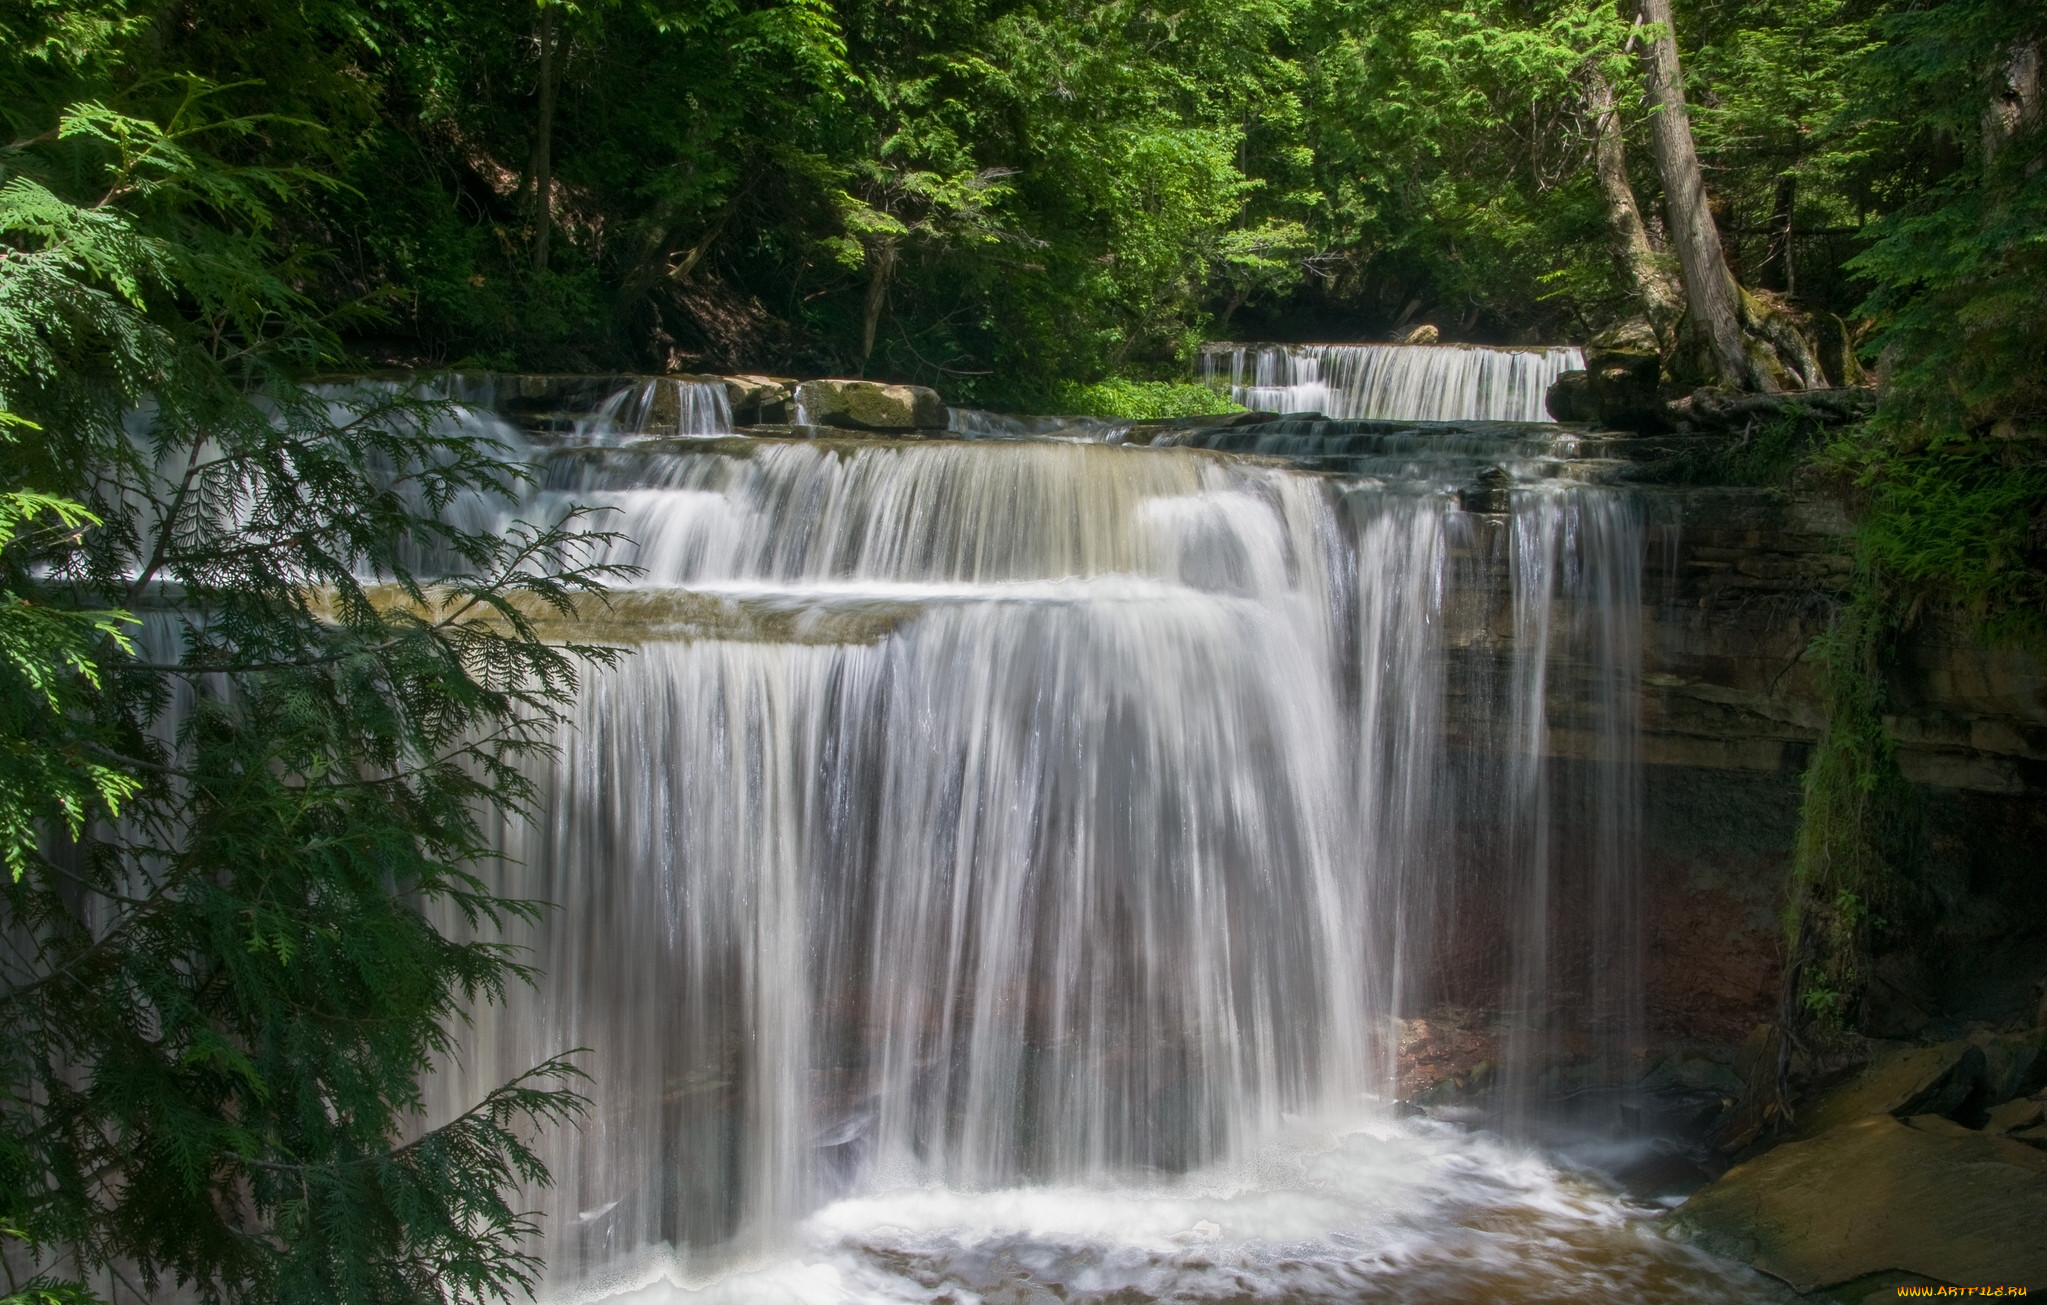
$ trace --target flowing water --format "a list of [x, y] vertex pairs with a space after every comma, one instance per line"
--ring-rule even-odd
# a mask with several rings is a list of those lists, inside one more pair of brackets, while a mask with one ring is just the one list
[[1550, 422], [1544, 401], [1548, 387], [1563, 371], [1584, 368], [1582, 353], [1573, 347], [1502, 348], [1456, 345], [1324, 345], [1255, 345], [1212, 348], [1202, 353], [1202, 379], [1252, 410], [1285, 413], [1318, 413], [1337, 418], [1388, 418], [1433, 421], [1480, 420]]
[[[525, 943], [544, 978], [479, 1015], [456, 1066], [429, 1083], [443, 1114], [549, 1055], [580, 1047], [594, 1106], [583, 1126], [540, 1139], [556, 1185], [529, 1195], [544, 1217], [548, 1299], [835, 1301], [1758, 1300], [1757, 1282], [1660, 1234], [1657, 1204], [1636, 1204], [1595, 1173], [1627, 1150], [1610, 1140], [1569, 1160], [1532, 1142], [1546, 1087], [1624, 1093], [1641, 1035], [1634, 877], [1640, 513], [1625, 495], [1557, 477], [1529, 431], [1352, 428], [1247, 451], [1194, 431], [1173, 447], [1132, 447], [1028, 428], [961, 432], [1000, 439], [613, 441], [555, 452], [533, 513], [575, 502], [604, 506], [641, 578], [622, 600], [636, 654], [587, 683], [557, 757], [538, 768], [539, 816], [503, 830], [502, 889], [556, 906]], [[1402, 1015], [1489, 995], [1501, 1014], [1500, 1108], [1477, 1130], [1396, 1113]], [[1492, 512], [1464, 511], [1457, 490], [1486, 469], [1509, 480]]]
[[578, 443], [606, 443], [634, 437], [658, 436], [685, 437], [730, 434], [734, 429], [728, 391], [722, 382], [656, 377], [619, 389], [607, 397], [590, 415], [576, 422], [571, 438]]

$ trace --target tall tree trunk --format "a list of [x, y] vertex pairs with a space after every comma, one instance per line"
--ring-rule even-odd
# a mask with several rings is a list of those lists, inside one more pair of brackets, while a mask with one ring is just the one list
[[898, 252], [896, 243], [888, 238], [871, 243], [866, 251], [870, 270], [870, 279], [864, 306], [860, 370], [863, 374], [872, 352]]
[[1645, 45], [1641, 57], [1646, 89], [1652, 108], [1652, 139], [1665, 192], [1671, 237], [1679, 258], [1690, 316], [1724, 381], [1749, 390], [1775, 390], [1765, 370], [1749, 357], [1743, 341], [1739, 289], [1727, 265], [1710, 209], [1688, 116], [1669, 0], [1643, 0], [1643, 13], [1659, 34]]
[[552, 221], [551, 142], [556, 92], [554, 63], [556, 16], [555, 5], [545, 3], [541, 10], [541, 25], [539, 37], [539, 72], [538, 123], [531, 172], [536, 181], [535, 234], [532, 249], [532, 268], [536, 273], [546, 268]]
[[1587, 104], [1595, 126], [1594, 170], [1603, 197], [1613, 249], [1643, 314], [1658, 337], [1664, 337], [1683, 311], [1683, 293], [1658, 263], [1626, 172], [1621, 123], [1611, 83], [1595, 65], [1586, 70]]
[[1993, 98], [1983, 118], [1983, 147], [1986, 163], [1993, 159], [2002, 143], [2039, 118], [2042, 104], [2041, 50], [2036, 42], [2020, 42], [2007, 47], [1993, 76]]

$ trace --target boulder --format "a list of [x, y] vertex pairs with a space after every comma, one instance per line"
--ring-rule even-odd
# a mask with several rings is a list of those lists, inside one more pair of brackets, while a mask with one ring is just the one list
[[796, 389], [795, 399], [803, 422], [852, 429], [905, 432], [946, 427], [946, 407], [936, 392], [924, 387], [842, 379], [826, 379], [801, 383]]
[[1681, 1207], [1677, 1222], [1708, 1250], [1747, 1261], [1805, 1293], [1883, 1272], [1905, 1272], [1951, 1285], [2047, 1285], [2047, 1153], [1933, 1118], [1921, 1128], [1882, 1114], [1847, 1123], [1805, 1141], [1791, 1142], [1732, 1169]]
[[1649, 433], [1669, 428], [1661, 387], [1663, 360], [1657, 339], [1645, 323], [1624, 323], [1597, 334], [1585, 347], [1589, 392], [1600, 423], [1620, 429]]
[[1796, 1135], [1809, 1138], [1846, 1123], [1873, 1115], [1946, 1115], [1963, 1106], [1982, 1085], [1987, 1063], [1982, 1048], [1961, 1040], [1928, 1046], [1892, 1048], [1878, 1054], [1856, 1075], [1798, 1112]]
[[737, 374], [723, 377], [735, 421], [742, 424], [781, 423], [789, 419], [789, 407], [799, 382], [794, 379], [754, 374]]
[[1405, 333], [1400, 339], [1400, 343], [1408, 345], [1436, 345], [1440, 339], [1440, 331], [1435, 325], [1424, 323]]
[[2040, 1126], [2047, 1117], [2047, 1103], [2031, 1099], [2021, 1099], [2007, 1102], [1990, 1109], [1983, 1132], [1993, 1135], [2018, 1133]]
[[1991, 1105], [2029, 1095], [2047, 1087], [2047, 1034], [2036, 1031], [2026, 1035], [1995, 1038], [1982, 1043], [1986, 1055], [1985, 1104]]
[[1560, 374], [1545, 393], [1545, 408], [1554, 420], [1561, 422], [1592, 423], [1598, 421], [1598, 410], [1591, 391], [1589, 373], [1583, 370], [1570, 370]]

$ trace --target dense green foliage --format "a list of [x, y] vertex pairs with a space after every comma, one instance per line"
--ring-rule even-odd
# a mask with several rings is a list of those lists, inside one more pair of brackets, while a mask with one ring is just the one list
[[[529, 529], [462, 528], [462, 501], [508, 497], [521, 473], [493, 448], [440, 432], [432, 405], [375, 390], [330, 397], [297, 386], [295, 373], [341, 355], [278, 236], [279, 207], [300, 203], [305, 176], [220, 157], [274, 124], [215, 116], [219, 97], [190, 79], [170, 86], [160, 122], [84, 100], [47, 132], [11, 143], [0, 162], [0, 720], [0, 940], [0, 1223], [9, 1268], [51, 1271], [7, 1290], [38, 1301], [183, 1283], [200, 1299], [407, 1301], [492, 1299], [531, 1281], [530, 1223], [511, 1203], [519, 1183], [545, 1179], [519, 1128], [574, 1114], [568, 1063], [545, 1063], [452, 1121], [420, 1118], [421, 1079], [447, 1050], [463, 1003], [488, 1000], [524, 972], [499, 944], [455, 941], [435, 920], [504, 921], [534, 909], [487, 893], [469, 867], [488, 850], [481, 821], [527, 798], [518, 760], [546, 746], [581, 661], [610, 653], [541, 643], [522, 614], [534, 603], [562, 607], [603, 580], [575, 520]], [[50, 9], [77, 25], [7, 57], [45, 77], [80, 76], [124, 31]]]
[[[961, 401], [1004, 407], [1044, 401], [1058, 382], [1183, 377], [1193, 344], [1220, 335], [1356, 337], [1428, 320], [1456, 340], [1586, 335], [1626, 307], [1591, 169], [1587, 77], [1596, 71], [1617, 88], [1631, 181], [1654, 233], [1660, 205], [1623, 5], [1586, 1], [1446, 7], [1399, 0], [998, 3], [988, 0], [673, 0], [535, 5], [531, 0], [233, 0], [199, 7], [149, 0], [13, 4], [0, 12], [14, 58], [3, 112], [17, 140], [51, 130], [66, 106], [88, 99], [165, 122], [195, 75], [220, 88], [218, 110], [247, 120], [228, 158], [327, 177], [275, 211], [293, 289], [324, 312], [374, 302], [383, 312], [336, 323], [339, 339], [362, 360], [539, 368], [752, 368], [925, 380]], [[1900, 7], [1865, 0], [1750, 0], [1678, 9], [1698, 136], [1736, 275], [1826, 322], [1902, 311], [1926, 269], [1914, 262], [1966, 208], [1984, 65], [2026, 8]], [[2037, 216], [2020, 204], [1998, 218], [2016, 242]], [[1966, 49], [1910, 53], [1969, 24]], [[1953, 303], [1925, 301], [1933, 344]], [[61, 56], [87, 39], [92, 58]]]
[[1142, 420], [1231, 413], [1245, 410], [1214, 389], [1192, 382], [1139, 381], [1116, 377], [1086, 385], [1070, 384], [1054, 388], [1049, 395], [1052, 405], [1061, 413]]
[[[391, 1300], [500, 1296], [532, 1273], [511, 1186], [539, 1177], [517, 1126], [574, 1110], [554, 1064], [429, 1133], [413, 1107], [462, 1007], [520, 979], [517, 958], [434, 927], [524, 915], [470, 877], [486, 815], [524, 802], [518, 760], [540, 748], [585, 656], [539, 642], [522, 614], [596, 586], [573, 523], [503, 538], [479, 507], [518, 491], [501, 452], [444, 436], [432, 405], [396, 392], [312, 393], [307, 375], [374, 364], [856, 373], [937, 384], [955, 402], [1144, 417], [1227, 406], [1185, 378], [1207, 338], [1369, 338], [1427, 321], [1460, 340], [1579, 339], [1633, 311], [1592, 164], [1594, 79], [1614, 87], [1628, 182], [1656, 238], [1661, 186], [1647, 143], [1629, 5], [1385, 0], [411, 0], [0, 0], [0, 935], [0, 1233], [71, 1271], [184, 1280], [204, 1298]], [[1957, 607], [1994, 635], [2047, 643], [2047, 181], [2039, 100], [2005, 74], [2044, 35], [2041, 7], [1984, 0], [1735, 0], [1677, 7], [1688, 94], [1724, 245], [1737, 276], [1825, 335], [1852, 340], [1887, 381], [1876, 418], [1835, 432], [1823, 458], [1862, 504], [1858, 586], [1821, 648], [1832, 723], [1815, 756], [1789, 906], [1793, 1017], [1851, 1018], [1878, 926], [1911, 906], [1911, 803], [1881, 721], [1891, 644], [1930, 608]], [[1812, 429], [1787, 423], [1697, 476], [1769, 481], [1805, 455]], [[48, 1277], [22, 1290], [67, 1300], [78, 1284]]]
[[[1658, 191], [1626, 40], [1631, 12], [1611, 3], [1432, 5], [1396, 0], [997, 3], [992, 0], [645, 0], [536, 6], [531, 0], [233, 0], [202, 6], [123, 0], [61, 6], [13, 0], [0, 24], [18, 51], [3, 112], [16, 139], [50, 130], [66, 105], [88, 98], [163, 122], [192, 75], [221, 87], [221, 110], [251, 120], [228, 157], [330, 177], [275, 214], [295, 289], [324, 310], [371, 300], [387, 311], [340, 326], [341, 339], [365, 360], [553, 368], [763, 368], [927, 380], [961, 400], [1002, 407], [1113, 373], [1176, 379], [1198, 339], [1227, 334], [1357, 336], [1427, 319], [1456, 339], [1559, 338], [1602, 325], [1623, 303], [1592, 178], [1585, 76], [1596, 67], [1620, 89], [1633, 184], [1654, 226]], [[1940, 150], [1906, 149], [1849, 121], [1874, 11], [1846, 0], [1768, 0], [1681, 10], [1702, 146], [1743, 280], [1795, 291], [1803, 307], [1850, 316], [1867, 286], [1843, 270], [1859, 227], [1935, 181]], [[94, 32], [96, 58], [68, 62], [49, 53]], [[541, 100], [548, 99], [547, 168], [539, 167]]]

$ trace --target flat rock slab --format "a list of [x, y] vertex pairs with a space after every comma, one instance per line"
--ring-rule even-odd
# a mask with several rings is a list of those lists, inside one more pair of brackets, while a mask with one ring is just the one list
[[1905, 1272], [1955, 1286], [2005, 1285], [2047, 1289], [2047, 1152], [1936, 1120], [1920, 1128], [1882, 1114], [1844, 1124], [1812, 1139], [1789, 1143], [1730, 1170], [1683, 1205], [1678, 1220], [1709, 1250], [1746, 1261], [1806, 1293], [1878, 1273]]
[[1828, 1092], [1823, 1099], [1798, 1113], [1796, 1134], [1801, 1138], [1814, 1138], [1838, 1126], [1869, 1115], [1944, 1113], [1958, 1105], [1984, 1071], [1983, 1051], [1968, 1042], [1959, 1040], [1941, 1044], [1894, 1049], [1877, 1057], [1854, 1078]]
[[880, 431], [908, 431], [923, 428], [943, 428], [947, 425], [945, 404], [936, 392], [924, 387], [841, 379], [825, 379], [801, 383], [796, 389], [795, 400], [805, 419], [812, 424]]

